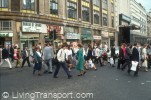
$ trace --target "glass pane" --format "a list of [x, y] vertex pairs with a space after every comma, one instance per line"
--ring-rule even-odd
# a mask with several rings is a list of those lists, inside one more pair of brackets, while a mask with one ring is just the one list
[[35, 8], [35, 0], [31, 0], [31, 10], [33, 10], [34, 12]]
[[0, 0], [0, 7], [4, 8], [8, 8], [8, 0]]

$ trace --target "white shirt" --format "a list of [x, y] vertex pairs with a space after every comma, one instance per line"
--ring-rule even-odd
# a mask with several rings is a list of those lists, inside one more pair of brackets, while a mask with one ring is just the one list
[[39, 56], [41, 57], [41, 53], [37, 51], [36, 51]]
[[60, 49], [57, 54], [57, 58], [60, 63], [61, 61], [64, 62], [65, 60], [65, 50], [61, 49]]

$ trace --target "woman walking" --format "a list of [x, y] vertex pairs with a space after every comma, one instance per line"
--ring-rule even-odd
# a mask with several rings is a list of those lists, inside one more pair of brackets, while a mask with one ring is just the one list
[[145, 70], [147, 73], [148, 69], [148, 65], [147, 58], [148, 60], [147, 51], [147, 46], [146, 43], [143, 47], [142, 52], [142, 60], [143, 58], [142, 66], [145, 67]]
[[38, 46], [37, 45], [36, 50], [34, 53], [34, 60], [35, 66], [34, 67], [33, 74], [35, 74], [35, 71], [38, 70], [38, 74], [40, 77], [41, 73], [40, 75], [42, 64], [42, 55], [40, 51], [40, 47]]
[[17, 56], [15, 69], [16, 67], [17, 69], [19, 64], [21, 68], [21, 61], [20, 60], [21, 56], [20, 52], [20, 48], [18, 48], [16, 54]]
[[81, 76], [85, 74], [87, 72], [85, 71], [84, 70], [84, 59], [82, 46], [83, 45], [79, 44], [78, 45], [79, 50], [77, 54], [78, 58], [77, 70], [81, 71], [79, 72], [81, 73], [77, 75], [80, 76]]

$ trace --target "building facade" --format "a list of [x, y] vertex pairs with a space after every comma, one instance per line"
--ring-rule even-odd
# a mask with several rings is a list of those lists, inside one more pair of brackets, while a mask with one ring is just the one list
[[63, 42], [71, 43], [72, 42], [79, 42], [85, 44], [96, 42], [105, 42], [109, 45], [115, 41], [115, 35], [116, 29], [115, 31], [114, 14], [114, 0], [59, 0], [0, 0], [0, 35], [0, 45], [18, 44], [21, 48], [23, 48], [27, 45], [30, 49], [34, 45], [40, 42], [44, 46], [44, 42], [50, 40], [49, 38], [49, 34], [55, 29], [57, 34], [57, 39], [54, 41], [57, 46]]
[[116, 7], [115, 5], [116, 12], [115, 10], [116, 18], [116, 23], [115, 23], [117, 27], [116, 27], [118, 35], [117, 38], [118, 36], [118, 45], [119, 45], [124, 42], [126, 43], [130, 43], [133, 44], [137, 42], [142, 44], [147, 43], [147, 18], [146, 11], [142, 5], [138, 3], [134, 0], [115, 0]]
[[135, 25], [133, 30], [131, 30], [131, 42], [134, 43], [138, 42], [142, 44], [147, 43], [147, 13], [143, 6], [139, 3], [138, 3], [134, 0], [130, 0], [130, 13], [131, 21], [131, 25]]
[[148, 39], [148, 43], [151, 44], [151, 10], [147, 15], [147, 31]]

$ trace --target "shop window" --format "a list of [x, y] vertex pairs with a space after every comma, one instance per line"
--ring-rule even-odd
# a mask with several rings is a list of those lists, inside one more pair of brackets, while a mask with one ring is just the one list
[[50, 0], [50, 14], [57, 15], [58, 15], [58, 0]]
[[12, 29], [12, 25], [10, 20], [0, 20], [0, 30], [11, 30]]
[[23, 5], [22, 9], [25, 10], [35, 11], [35, 0], [23, 0]]
[[108, 25], [108, 19], [107, 14], [104, 14], [103, 12], [103, 25], [106, 26]]
[[102, 8], [106, 10], [107, 10], [108, 6], [107, 3], [108, 5], [107, 0], [102, 0]]
[[82, 8], [82, 13], [83, 21], [85, 21], [89, 22], [89, 8], [84, 6]]
[[97, 6], [100, 6], [100, 0], [93, 0], [93, 4]]
[[8, 2], [9, 4], [8, 0], [0, 0], [0, 8], [8, 8]]
[[77, 17], [77, 4], [72, 2], [68, 2], [67, 4], [68, 10], [68, 18], [71, 18], [76, 19]]
[[94, 22], [95, 24], [99, 24], [99, 11], [95, 11], [94, 9]]

